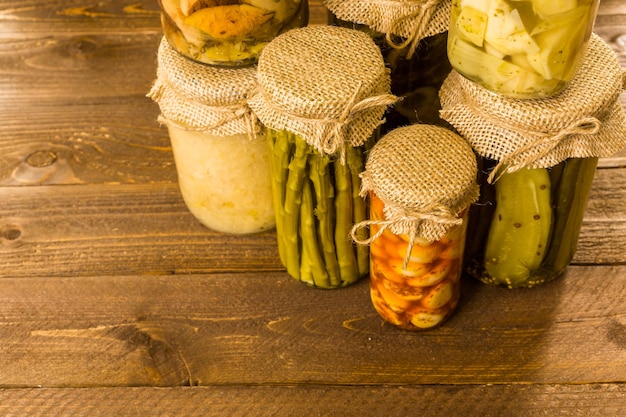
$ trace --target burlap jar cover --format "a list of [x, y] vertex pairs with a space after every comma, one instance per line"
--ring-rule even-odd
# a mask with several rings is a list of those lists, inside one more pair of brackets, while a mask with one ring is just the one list
[[233, 69], [214, 67], [194, 62], [180, 54], [171, 47], [164, 37], [158, 49], [158, 59], [157, 78], [148, 96], [158, 103], [161, 111], [159, 121], [169, 126], [173, 126], [188, 131], [196, 131], [217, 136], [226, 136], [246, 134], [252, 138], [261, 131], [261, 126], [256, 117], [247, 104], [248, 97], [256, 88], [256, 67], [250, 67]]
[[[324, 5], [338, 18], [345, 21], [364, 24], [377, 31], [384, 34], [389, 45], [397, 49], [401, 49], [409, 45], [408, 58], [412, 55], [421, 39], [448, 31], [451, 8], [451, 0], [323, 0]], [[406, 39], [398, 44], [393, 41], [392, 34]]]
[[355, 30], [323, 25], [314, 25], [292, 30], [277, 37], [265, 47], [259, 60], [257, 74], [259, 82], [258, 93], [251, 97], [248, 103], [262, 123], [267, 127], [276, 130], [287, 130], [298, 135], [321, 154], [333, 155], [337, 153], [343, 159], [345, 146], [359, 146], [365, 143], [375, 130], [383, 121], [383, 116], [388, 106], [398, 99], [389, 93], [390, 77], [379, 50], [368, 35]]
[[[368, 244], [379, 237], [387, 227], [395, 235], [408, 235], [410, 239], [404, 266], [406, 267], [415, 238], [419, 237], [431, 242], [441, 239], [451, 228], [462, 225], [462, 212], [478, 198], [479, 190], [476, 180], [477, 166], [474, 154], [468, 143], [458, 135], [444, 128], [425, 124], [414, 124], [393, 130], [383, 137], [372, 149], [367, 160], [365, 171], [361, 174], [362, 182], [361, 196], [366, 196], [371, 190], [384, 204], [384, 220], [367, 220], [354, 225], [352, 232], [353, 240], [360, 244]], [[356, 232], [362, 228], [373, 224], [380, 226], [377, 232], [364, 240], [358, 239]]]
[[454, 71], [446, 79], [440, 91], [442, 107], [441, 117], [455, 127], [470, 143], [478, 155], [498, 161], [487, 180], [492, 184], [503, 172], [514, 172], [523, 168], [549, 168], [569, 158], [607, 157], [621, 150], [626, 144], [626, 118], [618, 97], [626, 86], [626, 75], [612, 49], [597, 35], [593, 34], [582, 66], [569, 86], [556, 96], [546, 99], [518, 99], [508, 98], [492, 93], [469, 81]]

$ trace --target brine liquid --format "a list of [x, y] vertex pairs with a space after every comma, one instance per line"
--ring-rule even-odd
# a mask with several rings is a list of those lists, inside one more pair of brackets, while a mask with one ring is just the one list
[[[429, 242], [416, 238], [407, 267], [403, 269], [403, 263], [408, 249], [409, 235], [395, 235], [387, 228], [381, 236], [370, 244], [370, 292], [373, 305], [378, 313], [386, 321], [406, 330], [422, 330], [438, 326], [454, 312], [460, 298], [460, 280], [465, 239], [465, 220], [463, 225], [453, 229], [439, 241]], [[383, 203], [374, 193], [370, 193], [370, 215], [373, 221], [383, 219]], [[372, 224], [369, 229], [372, 235], [377, 232], [379, 226]]]
[[512, 97], [524, 98], [549, 97], [561, 91], [574, 76], [583, 59], [592, 30], [599, 2], [595, 0], [453, 0], [448, 43], [448, 56], [453, 67], [467, 78], [492, 91]]
[[199, 62], [222, 66], [242, 66], [256, 63], [263, 47], [277, 35], [293, 28], [303, 27], [308, 24], [308, 0], [159, 0], [162, 13], [161, 18], [164, 34], [170, 44], [180, 53]]

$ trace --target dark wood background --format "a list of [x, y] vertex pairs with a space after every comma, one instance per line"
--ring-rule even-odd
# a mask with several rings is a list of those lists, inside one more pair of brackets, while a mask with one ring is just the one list
[[[384, 324], [370, 305], [367, 280], [341, 290], [314, 290], [290, 278], [279, 264], [273, 231], [253, 236], [226, 236], [205, 229], [188, 212], [180, 196], [167, 131], [156, 122], [158, 108], [146, 95], [155, 77], [157, 46], [162, 37], [157, 0], [47, 0], [0, 0], [0, 416], [172, 416], [176, 415], [265, 416], [465, 416], [622, 416], [626, 407], [626, 151], [600, 161], [574, 261], [563, 278], [531, 290], [506, 290], [464, 280], [462, 300], [454, 317], [439, 329], [415, 334]], [[595, 30], [615, 49], [626, 69], [626, 3], [622, 0], [602, 0]], [[311, 1], [311, 24], [326, 23], [325, 12], [319, 0]]]

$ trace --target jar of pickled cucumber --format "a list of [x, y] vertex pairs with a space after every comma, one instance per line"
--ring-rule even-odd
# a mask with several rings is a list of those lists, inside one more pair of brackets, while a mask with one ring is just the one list
[[359, 194], [361, 183], [359, 175], [364, 166], [365, 152], [376, 137], [376, 131], [388, 106], [396, 101], [396, 97], [390, 94], [389, 74], [378, 48], [366, 34], [355, 30], [323, 25], [314, 25], [281, 34], [267, 45], [260, 57], [258, 67], [259, 90], [248, 102], [266, 128], [272, 156], [272, 181], [276, 219], [277, 242], [281, 261], [293, 278], [317, 288], [336, 288], [351, 284], [366, 276], [369, 270], [368, 251], [351, 244], [350, 231], [353, 224], [367, 218], [366, 202]]
[[594, 34], [579, 73], [563, 91], [555, 97], [535, 100], [521, 100], [493, 94], [452, 71], [441, 89], [442, 117], [450, 122], [470, 143], [478, 156], [481, 199], [470, 210], [465, 270], [470, 274], [485, 283], [510, 287], [533, 287], [562, 275], [573, 258], [598, 159], [620, 151], [626, 144], [626, 119], [619, 98], [624, 86], [624, 73], [612, 48]]
[[562, 90], [574, 76], [582, 63], [596, 17], [599, 0], [453, 0], [448, 41], [448, 56], [453, 67], [464, 76], [491, 91], [511, 97], [522, 98], [539, 98], [553, 96]]
[[[353, 226], [353, 239], [359, 244], [370, 244], [370, 295], [374, 308], [385, 321], [407, 330], [418, 330], [432, 328], [439, 325], [452, 315], [459, 301], [468, 208], [478, 197], [477, 168], [475, 156], [469, 144], [458, 135], [447, 129], [431, 125], [415, 124], [395, 129], [385, 135], [373, 148], [368, 157], [365, 171], [361, 174], [363, 186], [361, 194], [370, 196], [370, 218]], [[369, 226], [369, 239], [360, 239], [356, 233]]]
[[322, 0], [329, 12], [329, 24], [361, 30], [370, 35], [381, 50], [386, 63], [391, 72], [391, 92], [403, 98], [387, 112], [383, 129], [383, 133], [398, 127], [414, 123], [434, 124], [448, 126], [438, 115], [440, 108], [438, 91], [451, 68], [447, 55], [447, 33], [449, 22], [451, 0]]
[[161, 111], [160, 121], [167, 126], [173, 151], [181, 194], [190, 212], [205, 226], [216, 231], [233, 234], [247, 234], [273, 229], [275, 221], [271, 190], [270, 155], [261, 126], [247, 105], [247, 97], [256, 87], [256, 71], [252, 68], [228, 69], [208, 66], [191, 61], [179, 54], [163, 38], [158, 53], [158, 76], [149, 96], [158, 103]]
[[261, 50], [274, 37], [290, 29], [307, 26], [309, 17], [308, 0], [159, 0], [161, 11], [161, 20], [164, 33], [167, 39], [176, 50], [187, 57], [202, 63], [221, 66], [244, 66], [256, 63]]

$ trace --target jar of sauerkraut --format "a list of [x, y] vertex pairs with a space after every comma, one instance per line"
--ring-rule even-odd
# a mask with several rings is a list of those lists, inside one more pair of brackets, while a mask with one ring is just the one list
[[442, 114], [472, 146], [478, 156], [479, 169], [480, 199], [470, 210], [465, 271], [482, 282], [511, 288], [536, 286], [560, 276], [573, 258], [598, 160], [621, 150], [626, 144], [626, 118], [618, 98], [624, 87], [624, 73], [612, 48], [594, 34], [579, 73], [561, 93], [551, 98], [532, 100], [523, 100], [492, 94], [452, 71], [441, 90]]
[[600, 0], [453, 0], [448, 41], [448, 56], [453, 67], [465, 77], [494, 92], [515, 98], [532, 98], [549, 97], [561, 91], [575, 75], [582, 63], [595, 20]]
[[[453, 314], [460, 297], [460, 282], [466, 233], [467, 212], [470, 205], [478, 196], [476, 159], [468, 143], [450, 130], [432, 125], [415, 124], [393, 130], [385, 135], [371, 150], [362, 177], [362, 195], [370, 194], [370, 219], [356, 224], [353, 229], [353, 238], [357, 244], [370, 244], [370, 294], [374, 308], [385, 321], [407, 330], [428, 329], [439, 325]], [[369, 239], [359, 239], [357, 232], [368, 225], [370, 230]]]
[[149, 95], [158, 103], [161, 111], [160, 119], [168, 128], [182, 196], [191, 213], [205, 226], [219, 232], [235, 234], [246, 234], [264, 231], [273, 228], [275, 222], [271, 191], [270, 152], [262, 132], [262, 128], [248, 107], [246, 102], [248, 95], [256, 86], [256, 71], [252, 68], [228, 69], [212, 67], [196, 63], [182, 56], [172, 49], [164, 38], [160, 46], [158, 56], [158, 77]]
[[389, 75], [379, 50], [368, 35], [355, 30], [325, 25], [315, 25], [290, 31], [274, 39], [262, 52], [258, 66], [259, 90], [248, 103], [267, 128], [268, 141], [272, 151], [272, 174], [278, 250], [284, 266], [291, 277], [316, 288], [337, 288], [352, 284], [367, 276], [369, 270], [368, 253], [352, 244], [350, 233], [353, 223], [367, 218], [366, 201], [358, 195], [361, 184], [359, 175], [363, 168], [366, 151], [376, 137], [376, 131], [388, 106], [397, 100], [389, 91]]
[[256, 63], [261, 50], [272, 38], [290, 29], [307, 26], [309, 13], [307, 0], [160, 0], [162, 26], [165, 36], [172, 46], [180, 53], [199, 62], [221, 66], [243, 66]]
[[386, 113], [383, 133], [400, 126], [416, 123], [447, 125], [438, 115], [440, 108], [438, 90], [451, 69], [446, 50], [451, 0], [411, 0], [322, 0], [329, 11], [329, 24], [360, 30], [370, 35], [381, 50], [386, 63], [391, 72], [391, 92], [402, 98]]

